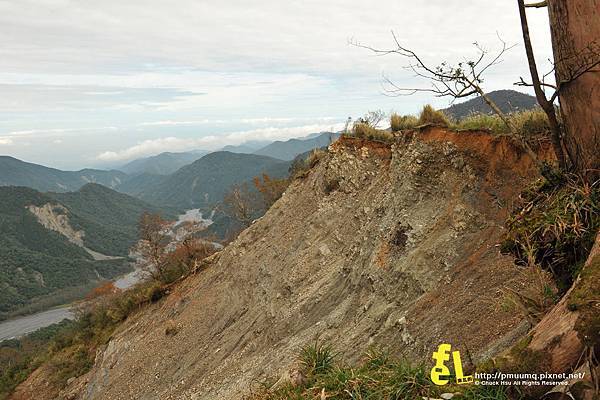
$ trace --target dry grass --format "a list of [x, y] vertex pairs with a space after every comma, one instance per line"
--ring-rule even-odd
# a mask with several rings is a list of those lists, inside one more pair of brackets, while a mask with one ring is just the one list
[[448, 127], [451, 125], [448, 117], [441, 111], [434, 109], [430, 104], [424, 106], [419, 116], [418, 123], [420, 125], [430, 124]]
[[[548, 134], [549, 130], [548, 118], [544, 111], [539, 108], [509, 114], [507, 117], [517, 133], [527, 138]], [[510, 134], [510, 129], [498, 115], [494, 114], [473, 113], [453, 124], [451, 128], [461, 130], [488, 130], [495, 134]]]
[[593, 184], [587, 183], [577, 176], [567, 175], [556, 178], [558, 182], [550, 183], [542, 178], [536, 186], [522, 193], [523, 203], [507, 222], [508, 233], [502, 247], [503, 251], [512, 253], [522, 265], [539, 265], [546, 270], [551, 272], [561, 289], [566, 290], [579, 272], [591, 248], [600, 225], [600, 181]]
[[387, 131], [374, 128], [367, 124], [361, 122], [354, 124], [352, 132], [355, 137], [378, 141], [387, 142], [393, 141], [394, 137], [392, 133]]
[[392, 114], [390, 118], [391, 131], [396, 132], [405, 130], [414, 129], [418, 124], [418, 120], [415, 116], [411, 115], [404, 115]]
[[540, 321], [545, 314], [554, 306], [558, 297], [558, 291], [550, 273], [535, 264], [524, 268], [521, 272], [526, 283], [525, 286], [518, 290], [508, 287], [502, 289], [503, 296], [501, 305], [505, 312], [517, 312], [527, 319], [533, 325]]
[[485, 387], [470, 385], [466, 387], [456, 388], [451, 385], [441, 388], [432, 383], [430, 379], [430, 369], [424, 366], [414, 366], [404, 360], [394, 359], [384, 352], [371, 350], [359, 365], [349, 366], [335, 362], [329, 347], [320, 348], [312, 347], [303, 350], [301, 358], [301, 371], [302, 378], [295, 381], [271, 383], [265, 382], [259, 390], [249, 396], [249, 400], [302, 400], [309, 399], [348, 400], [352, 399], [377, 400], [438, 398], [440, 393], [460, 389], [461, 399], [470, 400], [478, 399], [499, 400], [509, 399], [507, 387]]
[[321, 159], [327, 155], [327, 151], [320, 149], [315, 149], [310, 153], [305, 162], [308, 167], [308, 168], [312, 168], [318, 164]]
[[535, 109], [523, 111], [521, 112], [510, 114], [509, 118], [516, 131], [525, 137], [530, 137], [538, 135], [546, 135], [550, 130], [548, 119], [546, 113], [540, 108], [535, 108]]

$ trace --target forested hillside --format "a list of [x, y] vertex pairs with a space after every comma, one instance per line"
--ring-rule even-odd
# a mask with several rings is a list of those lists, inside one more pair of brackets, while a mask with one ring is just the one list
[[195, 162], [180, 169], [173, 174], [162, 178], [150, 175], [144, 175], [136, 185], [123, 185], [120, 190], [154, 204], [176, 207], [180, 209], [201, 208], [209, 208], [221, 202], [225, 193], [232, 185], [249, 181], [254, 177], [264, 173], [274, 177], [280, 177], [287, 176], [290, 162], [253, 154], [240, 154], [221, 151], [208, 154]]
[[161, 213], [164, 217], [171, 218], [175, 217], [174, 213], [167, 212], [133, 197], [115, 191], [98, 184], [88, 184], [76, 192], [62, 193], [49, 193], [49, 195], [68, 208], [71, 214], [69, 218], [72, 226], [77, 230], [82, 230], [87, 233], [84, 238], [85, 246], [104, 254], [126, 256], [129, 249], [134, 243], [137, 237], [137, 223], [141, 214], [146, 211], [156, 213]]
[[108, 171], [92, 169], [85, 169], [78, 171], [64, 171], [35, 164], [22, 161], [12, 157], [4, 156], [0, 156], [0, 186], [23, 186], [32, 188], [43, 192], [47, 191], [64, 192], [76, 190], [88, 183], [98, 183], [111, 188], [115, 188], [124, 181], [127, 175], [123, 172], [114, 170]]
[[[12, 312], [57, 304], [78, 297], [99, 280], [111, 278], [129, 270], [127, 256], [129, 247], [136, 241], [136, 224], [140, 214], [146, 210], [155, 212], [159, 210], [138, 200], [99, 185], [89, 184], [77, 192], [64, 194], [52, 193], [45, 194], [26, 187], [0, 187], [0, 286], [0, 319], [7, 317]], [[73, 230], [82, 233], [84, 246], [101, 254], [122, 257], [114, 260], [95, 260], [88, 251], [64, 235], [43, 225], [31, 210], [32, 206], [39, 209], [45, 206], [56, 217], [58, 223], [63, 223], [62, 215]]]
[[[505, 113], [510, 113], [532, 109], [537, 107], [537, 102], [534, 96], [512, 90], [498, 90], [488, 93], [488, 97]], [[492, 114], [492, 110], [486, 102], [479, 96], [461, 103], [457, 103], [444, 110], [447, 115], [457, 119], [463, 118], [471, 114], [475, 113]]]

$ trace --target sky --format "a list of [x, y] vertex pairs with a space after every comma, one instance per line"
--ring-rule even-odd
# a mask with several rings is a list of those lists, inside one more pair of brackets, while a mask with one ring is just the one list
[[[415, 114], [426, 102], [443, 109], [450, 104], [450, 98], [437, 98], [428, 93], [398, 97], [387, 96], [381, 82], [384, 74], [401, 86], [426, 88], [429, 84], [405, 69], [407, 60], [395, 55], [378, 56], [349, 42], [385, 49], [394, 47], [391, 30], [403, 45], [418, 52], [429, 64], [474, 58], [476, 41], [492, 53], [502, 47], [498, 37], [515, 47], [504, 55], [503, 62], [487, 72], [483, 86], [486, 91], [509, 88], [521, 76], [529, 76], [515, 1], [447, 0], [380, 0], [376, 2], [315, 0], [174, 0], [0, 0], [0, 154], [63, 169], [78, 169], [86, 167], [113, 168], [133, 159], [168, 151], [211, 150], [249, 140], [283, 140], [322, 131], [341, 129], [349, 116], [356, 118], [370, 110]], [[529, 9], [530, 32], [541, 70], [548, 71], [551, 46], [546, 9]]]

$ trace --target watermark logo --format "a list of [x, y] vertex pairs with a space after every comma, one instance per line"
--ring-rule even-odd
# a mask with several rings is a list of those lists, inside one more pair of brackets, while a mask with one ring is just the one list
[[445, 364], [446, 362], [450, 360], [450, 354], [452, 354], [455, 375], [457, 384], [473, 383], [473, 379], [472, 375], [464, 376], [463, 372], [462, 363], [459, 350], [451, 352], [451, 344], [440, 344], [437, 351], [433, 353], [432, 358], [435, 360], [435, 364], [431, 371], [431, 379], [433, 383], [440, 386], [448, 383], [451, 377], [450, 370]]

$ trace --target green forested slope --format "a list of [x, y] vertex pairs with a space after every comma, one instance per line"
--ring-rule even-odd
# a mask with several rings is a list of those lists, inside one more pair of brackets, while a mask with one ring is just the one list
[[0, 156], [0, 186], [23, 186], [32, 188], [43, 192], [47, 191], [64, 192], [77, 190], [84, 185], [91, 182], [99, 183], [108, 187], [115, 188], [127, 178], [126, 174], [120, 171], [113, 170], [109, 171], [90, 169], [85, 169], [78, 171], [64, 171], [36, 164], [25, 162], [9, 156]]
[[91, 249], [104, 254], [127, 257], [129, 247], [136, 241], [136, 225], [140, 214], [145, 211], [159, 211], [143, 202], [99, 185], [92, 184], [84, 186], [79, 192], [61, 194], [53, 193], [41, 193], [26, 187], [0, 187], [0, 320], [15, 311], [42, 302], [44, 306], [70, 299], [100, 279], [111, 278], [128, 270], [128, 260], [95, 261], [84, 249], [72, 243], [63, 235], [45, 228], [26, 207], [32, 205], [40, 207], [46, 204], [61, 205], [67, 209], [66, 213], [73, 229], [85, 231], [84, 244]]

